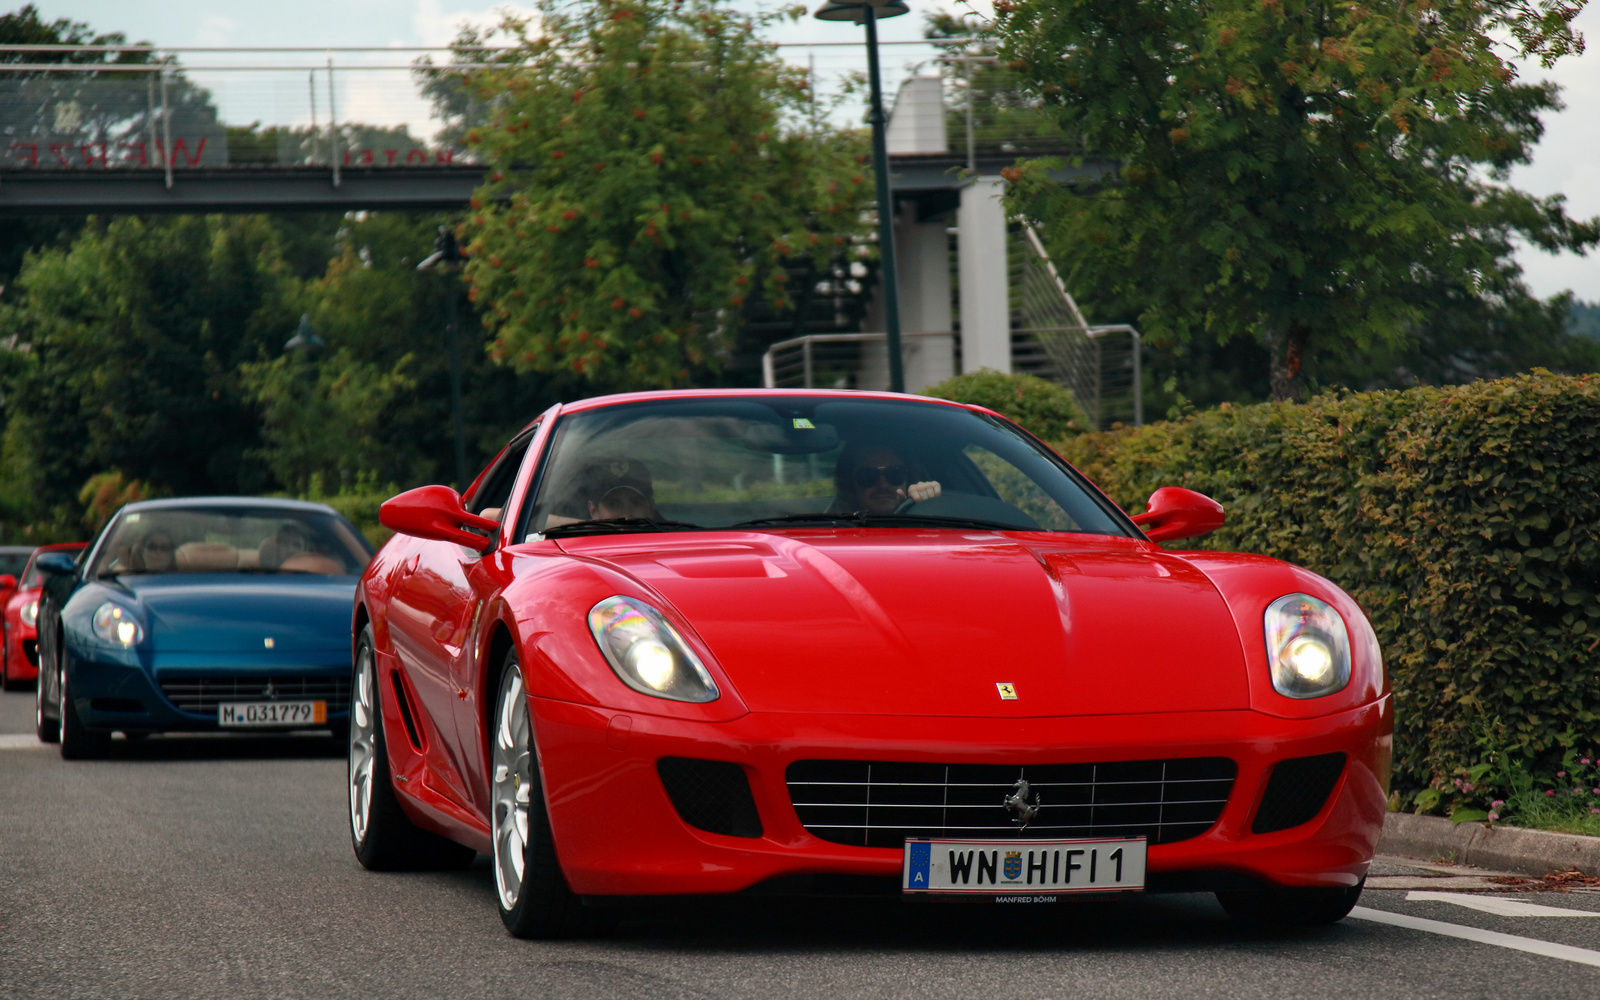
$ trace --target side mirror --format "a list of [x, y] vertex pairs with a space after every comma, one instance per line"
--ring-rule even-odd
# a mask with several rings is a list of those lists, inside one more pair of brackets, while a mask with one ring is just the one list
[[1143, 529], [1148, 539], [1154, 542], [1193, 537], [1206, 534], [1222, 526], [1225, 520], [1224, 509], [1219, 503], [1203, 494], [1183, 488], [1167, 486], [1158, 489], [1150, 496], [1145, 512], [1132, 517], [1133, 522]]
[[[484, 550], [500, 527], [500, 522], [466, 512], [456, 491], [446, 486], [434, 485], [413, 489], [392, 498], [382, 504], [379, 513], [380, 523], [398, 533], [414, 537], [455, 543], [480, 551]], [[478, 532], [489, 532], [488, 538]]]
[[37, 554], [34, 559], [34, 568], [46, 576], [62, 576], [71, 575], [76, 572], [77, 564], [74, 554], [67, 552], [56, 551]]
[[5, 592], [14, 591], [17, 587], [17, 578], [10, 574], [4, 574], [0, 576], [0, 592]]

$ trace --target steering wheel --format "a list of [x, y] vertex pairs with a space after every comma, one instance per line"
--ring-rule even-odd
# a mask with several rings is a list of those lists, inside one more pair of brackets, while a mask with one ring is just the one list
[[896, 515], [905, 513], [913, 507], [917, 505], [918, 501], [908, 496], [895, 507], [892, 513]]

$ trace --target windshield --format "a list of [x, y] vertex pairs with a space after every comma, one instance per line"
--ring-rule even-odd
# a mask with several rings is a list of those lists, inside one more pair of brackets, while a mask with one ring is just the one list
[[129, 512], [121, 516], [98, 551], [90, 576], [179, 573], [286, 573], [358, 576], [372, 555], [364, 539], [342, 518], [317, 512], [278, 508], [199, 507], [167, 508]]
[[909, 527], [994, 528], [1126, 535], [1128, 530], [1052, 456], [1004, 422], [961, 408], [929, 402], [855, 398], [763, 397], [759, 398], [669, 399], [583, 411], [561, 418], [525, 530], [558, 534], [595, 530], [653, 530], [851, 523]]

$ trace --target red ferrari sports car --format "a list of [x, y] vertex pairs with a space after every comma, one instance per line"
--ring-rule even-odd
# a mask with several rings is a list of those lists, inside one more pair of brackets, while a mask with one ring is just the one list
[[44, 577], [33, 564], [39, 553], [57, 551], [76, 554], [86, 548], [86, 543], [60, 543], [42, 546], [34, 551], [21, 575], [17, 589], [6, 601], [3, 609], [4, 635], [3, 659], [0, 663], [0, 678], [7, 689], [23, 686], [34, 680], [38, 673], [38, 648], [36, 632], [39, 599]]
[[501, 917], [516, 936], [562, 934], [597, 897], [747, 892], [867, 892], [1032, 903], [1127, 891], [1213, 891], [1237, 918], [1329, 922], [1357, 901], [1381, 828], [1389, 775], [1392, 703], [1373, 630], [1352, 598], [1317, 574], [1259, 555], [1166, 551], [1155, 542], [1202, 534], [1223, 523], [1222, 507], [1202, 495], [1168, 486], [1131, 519], [1039, 440], [984, 408], [882, 392], [670, 391], [597, 398], [551, 408], [515, 437], [462, 496], [436, 485], [388, 500], [380, 518], [395, 531], [357, 586], [349, 782], [352, 841], [360, 863], [374, 869], [465, 864], [479, 851], [492, 857]]

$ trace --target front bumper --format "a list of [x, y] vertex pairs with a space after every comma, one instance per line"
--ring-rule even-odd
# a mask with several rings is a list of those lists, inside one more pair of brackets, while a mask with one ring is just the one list
[[[819, 840], [804, 829], [789, 798], [784, 772], [796, 759], [822, 759], [1033, 764], [1228, 756], [1239, 770], [1220, 819], [1203, 836], [1148, 847], [1150, 886], [1195, 887], [1242, 877], [1284, 886], [1352, 886], [1366, 875], [1386, 812], [1392, 729], [1391, 698], [1387, 697], [1360, 708], [1313, 720], [1287, 720], [1249, 711], [1031, 719], [1009, 719], [751, 714], [727, 723], [704, 723], [641, 715], [625, 716], [592, 706], [535, 698], [530, 700], [557, 854], [572, 890], [583, 895], [652, 895], [738, 892], [771, 880], [794, 876], [838, 875], [898, 878], [903, 860], [899, 849], [854, 847]], [[736, 762], [748, 778], [763, 832], [756, 838], [717, 835], [690, 827], [678, 816], [656, 771], [663, 756]], [[1249, 831], [1272, 766], [1281, 760], [1335, 752], [1347, 754], [1346, 767], [1315, 818], [1297, 827], [1261, 835]]]
[[[269, 660], [259, 656], [232, 654], [175, 654], [134, 657], [128, 654], [103, 658], [68, 647], [69, 690], [80, 721], [87, 729], [139, 732], [221, 731], [216, 711], [202, 712], [180, 710], [161, 688], [161, 681], [197, 677], [327, 678], [347, 685], [352, 671], [348, 650], [337, 650], [303, 658], [275, 657]], [[325, 726], [337, 726], [348, 720], [347, 700], [337, 709], [329, 703]], [[258, 691], [244, 691], [228, 697], [228, 701], [261, 702], [274, 700]], [[228, 728], [229, 732], [260, 732], [268, 730]], [[300, 700], [289, 693], [282, 700]], [[105, 662], [116, 657], [120, 662]]]

